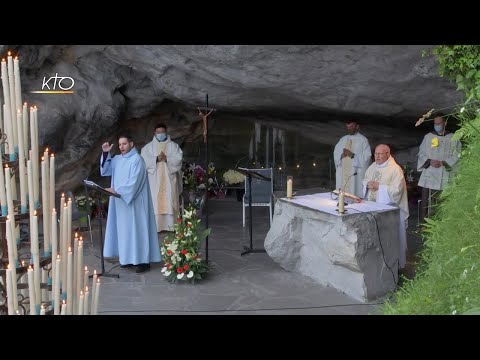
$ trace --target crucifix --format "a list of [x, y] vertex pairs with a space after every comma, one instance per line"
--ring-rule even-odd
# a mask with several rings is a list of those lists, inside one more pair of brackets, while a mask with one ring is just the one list
[[[205, 202], [205, 214], [206, 220], [205, 225], [208, 230], [208, 185], [209, 187], [208, 178], [209, 180], [208, 172], [209, 162], [208, 139], [208, 117], [216, 110], [213, 108], [208, 108], [208, 94], [206, 94], [206, 107], [197, 107], [198, 111], [199, 111], [198, 116], [202, 119], [203, 125], [203, 135], [205, 146], [205, 164], [207, 173], [205, 177], [205, 187], [206, 191]], [[205, 240], [206, 242], [206, 261], [208, 265], [208, 241], [209, 237], [208, 234]]]

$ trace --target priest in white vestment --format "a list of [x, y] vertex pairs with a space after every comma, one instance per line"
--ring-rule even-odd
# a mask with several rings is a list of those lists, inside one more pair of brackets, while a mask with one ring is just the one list
[[402, 169], [391, 156], [389, 145], [381, 144], [375, 148], [374, 158], [375, 156], [375, 162], [371, 164], [367, 170], [363, 181], [364, 189], [367, 193], [365, 200], [372, 201], [400, 208], [400, 218], [399, 237], [400, 241], [399, 268], [404, 268], [406, 263], [406, 253], [407, 247], [406, 230], [408, 226], [408, 220], [409, 214], [406, 183], [405, 177]]
[[178, 144], [172, 141], [167, 133], [167, 127], [163, 124], [159, 124], [155, 127], [153, 140], [145, 145], [141, 150], [141, 154], [145, 161], [147, 169], [157, 228], [157, 232], [166, 231], [173, 231], [175, 222], [179, 215], [180, 209], [179, 199], [183, 190], [183, 186], [181, 169], [182, 165], [183, 153]]
[[422, 189], [422, 200], [419, 217], [422, 223], [428, 212], [429, 205], [431, 201], [430, 197], [434, 196], [430, 190], [438, 191], [443, 189], [452, 177], [453, 173], [453, 168], [459, 160], [461, 149], [461, 143], [453, 138], [453, 134], [445, 130], [445, 120], [443, 114], [437, 113], [434, 117], [434, 130], [424, 136], [423, 140], [419, 148], [417, 169], [421, 174], [418, 184]]
[[370, 145], [367, 138], [363, 135], [359, 133], [359, 124], [354, 120], [349, 120], [346, 124], [348, 134], [342, 137], [336, 145], [334, 149], [334, 160], [336, 171], [336, 189], [341, 189], [346, 192], [350, 193], [362, 198], [364, 197], [363, 186], [363, 180], [365, 172], [370, 164], [372, 155]]

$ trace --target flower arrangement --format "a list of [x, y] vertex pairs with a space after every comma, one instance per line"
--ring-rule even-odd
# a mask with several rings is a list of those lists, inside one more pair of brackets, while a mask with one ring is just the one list
[[204, 238], [209, 235], [211, 229], [207, 229], [202, 232], [200, 230], [200, 219], [197, 218], [195, 209], [191, 206], [184, 210], [183, 217], [178, 218], [177, 222], [174, 226], [174, 232], [168, 235], [163, 241], [161, 251], [165, 265], [161, 271], [168, 281], [172, 282], [176, 282], [177, 280], [195, 282], [193, 281], [203, 279], [210, 268], [205, 260], [200, 257], [199, 248]]
[[237, 184], [243, 182], [245, 177], [244, 175], [232, 169], [230, 169], [223, 174], [223, 178], [227, 184]]
[[75, 201], [80, 211], [85, 212], [87, 211], [87, 200], [90, 207], [91, 209], [95, 204], [95, 200], [90, 197], [87, 198], [87, 197], [83, 195], [78, 195], [80, 196], [75, 196]]

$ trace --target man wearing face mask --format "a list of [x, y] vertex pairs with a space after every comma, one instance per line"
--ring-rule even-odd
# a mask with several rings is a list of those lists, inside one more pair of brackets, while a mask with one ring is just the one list
[[334, 160], [336, 171], [336, 188], [363, 198], [363, 186], [362, 181], [366, 170], [371, 163], [371, 148], [367, 138], [363, 135], [359, 133], [359, 125], [356, 120], [347, 120], [346, 125], [347, 134], [339, 140], [334, 149]]
[[147, 169], [156, 221], [158, 232], [165, 231], [173, 231], [173, 226], [180, 210], [179, 201], [180, 194], [183, 190], [183, 185], [181, 177], [181, 170], [183, 153], [178, 144], [172, 141], [167, 133], [167, 126], [164, 124], [159, 124], [155, 126], [153, 139], [142, 148], [141, 154], [145, 161]]
[[418, 185], [422, 188], [422, 198], [419, 217], [421, 223], [427, 215], [432, 196], [438, 196], [439, 191], [443, 190], [449, 180], [452, 176], [452, 169], [459, 159], [461, 148], [461, 144], [458, 140], [453, 140], [453, 134], [445, 129], [445, 115], [437, 112], [434, 116], [434, 129], [430, 133], [426, 134], [420, 146], [418, 156], [417, 169], [421, 174]]

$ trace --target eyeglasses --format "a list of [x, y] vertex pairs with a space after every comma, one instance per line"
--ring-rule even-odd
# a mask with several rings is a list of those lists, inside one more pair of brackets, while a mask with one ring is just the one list
[[390, 154], [387, 152], [383, 153], [374, 153], [375, 156], [379, 155], [377, 156], [383, 155]]

